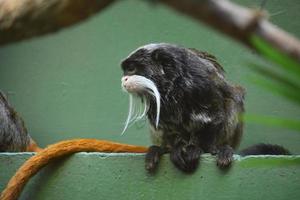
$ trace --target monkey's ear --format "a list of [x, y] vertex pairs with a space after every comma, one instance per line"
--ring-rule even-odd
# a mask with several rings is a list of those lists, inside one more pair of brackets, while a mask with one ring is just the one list
[[158, 63], [163, 64], [170, 64], [172, 61], [172, 56], [167, 52], [166, 51], [166, 50], [159, 48], [161, 49], [157, 49], [152, 52], [151, 55], [152, 60]]
[[198, 50], [199, 49], [192, 48], [190, 48], [188, 49], [195, 53], [198, 57], [209, 60], [210, 61], [211, 61], [214, 66], [219, 72], [219, 73], [224, 74], [225, 72], [225, 71], [222, 66], [218, 63], [218, 61], [216, 57], [212, 55], [207, 52]]

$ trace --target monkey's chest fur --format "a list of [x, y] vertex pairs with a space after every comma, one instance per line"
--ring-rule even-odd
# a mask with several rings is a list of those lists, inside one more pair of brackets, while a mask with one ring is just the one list
[[[179, 143], [186, 144], [193, 144], [198, 146], [206, 152], [211, 152], [212, 148], [216, 148], [223, 145], [229, 145], [234, 148], [239, 144], [241, 138], [243, 125], [238, 116], [243, 112], [243, 104], [239, 88], [230, 86], [232, 94], [226, 97], [221, 91], [209, 91], [206, 93], [201, 93], [201, 91], [185, 89], [178, 89], [174, 91], [169, 91], [169, 97], [164, 96], [164, 92], [161, 92], [162, 100], [160, 119], [158, 127], [155, 127], [155, 117], [156, 115], [154, 102], [150, 101], [150, 107], [147, 116], [150, 123], [151, 135], [152, 142], [156, 145], [163, 146], [170, 149], [175, 145]], [[181, 92], [181, 96], [177, 94]]]

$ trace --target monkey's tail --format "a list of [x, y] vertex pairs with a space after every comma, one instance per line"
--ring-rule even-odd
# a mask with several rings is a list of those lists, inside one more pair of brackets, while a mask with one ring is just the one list
[[40, 151], [35, 155], [28, 159], [18, 170], [8, 183], [6, 187], [1, 194], [0, 200], [17, 200], [22, 191], [22, 190], [30, 178], [38, 172], [38, 171], [49, 163], [58, 159], [59, 158], [78, 152], [121, 152], [144, 153], [148, 151], [146, 147], [117, 143], [109, 141], [92, 139], [75, 139], [73, 140], [68, 140], [64, 141], [51, 145], [44, 149]]
[[291, 155], [290, 151], [283, 147], [279, 145], [267, 144], [261, 143], [249, 147], [240, 151], [239, 154], [240, 155], [244, 156], [249, 155]]
[[28, 146], [26, 148], [26, 152], [39, 152], [43, 150], [43, 149], [39, 147], [35, 141], [29, 136], [30, 137], [30, 141]]

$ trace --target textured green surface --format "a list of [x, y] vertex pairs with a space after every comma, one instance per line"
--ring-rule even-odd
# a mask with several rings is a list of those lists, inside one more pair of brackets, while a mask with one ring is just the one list
[[[252, 52], [233, 41], [201, 24], [159, 5], [151, 5], [144, 1], [124, 0], [116, 3], [100, 14], [83, 23], [53, 34], [0, 48], [0, 89], [8, 93], [13, 104], [25, 119], [29, 131], [42, 147], [60, 140], [71, 138], [92, 138], [107, 139], [127, 143], [145, 145], [149, 144], [147, 126], [142, 123], [132, 127], [122, 136], [120, 135], [127, 113], [128, 96], [121, 91], [120, 84], [121, 71], [119, 66], [120, 60], [137, 47], [147, 43], [156, 42], [170, 42], [205, 50], [217, 56], [227, 72], [227, 76], [232, 82], [242, 84], [247, 90], [247, 96], [246, 109], [248, 113], [259, 113], [300, 119], [300, 113], [297, 107], [281, 98], [270, 94], [264, 90], [248, 82], [247, 78], [254, 74], [245, 66], [248, 60], [262, 62]], [[266, 127], [259, 125], [247, 124], [242, 147], [259, 142], [267, 142], [281, 144], [287, 147], [294, 153], [300, 153], [300, 134], [283, 129]], [[300, 38], [300, 5], [299, 0], [273, 0], [268, 2], [266, 7], [270, 12], [272, 21]], [[252, 7], [258, 7], [261, 1], [243, 0], [236, 1]]]
[[[231, 170], [226, 173], [222, 172], [216, 167], [214, 158], [204, 155], [200, 167], [196, 173], [192, 175], [187, 175], [183, 174], [173, 167], [169, 160], [168, 155], [164, 156], [157, 175], [153, 176], [148, 175], [143, 169], [144, 163], [144, 155], [112, 154], [88, 153], [80, 153], [50, 165], [45, 168], [32, 179], [22, 194], [22, 200], [62, 200], [71, 199], [73, 200], [116, 199], [132, 200], [137, 199], [207, 199], [239, 200], [246, 199], [270, 199], [274, 200], [299, 199], [300, 195], [300, 156], [288, 157], [259, 157], [237, 158]], [[26, 159], [30, 157], [30, 154], [0, 154], [0, 192], [9, 178], [15, 171]]]

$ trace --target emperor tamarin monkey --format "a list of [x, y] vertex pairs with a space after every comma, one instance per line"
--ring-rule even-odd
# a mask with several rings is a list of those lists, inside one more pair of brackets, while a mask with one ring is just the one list
[[[128, 124], [141, 118], [146, 115], [149, 121], [151, 130], [151, 136], [153, 144], [146, 155], [146, 168], [149, 172], [153, 172], [157, 167], [161, 155], [169, 151], [171, 160], [177, 168], [185, 172], [194, 172], [197, 167], [201, 153], [210, 153], [216, 155], [217, 165], [221, 168], [229, 167], [233, 159], [234, 150], [239, 145], [243, 131], [243, 122], [239, 119], [244, 110], [244, 98], [245, 92], [242, 87], [230, 84], [225, 78], [223, 69], [214, 56], [207, 53], [193, 49], [189, 49], [170, 44], [161, 43], [159, 44], [151, 44], [140, 47], [123, 60], [121, 64], [124, 74], [122, 78], [122, 88], [130, 94], [130, 107], [125, 129], [127, 128]], [[276, 145], [269, 145], [261, 144], [246, 150], [244, 154], [255, 154], [262, 153], [262, 148], [266, 154], [288, 154], [288, 151]], [[139, 98], [145, 107], [139, 111], [136, 105]], [[275, 148], [274, 152], [268, 151]]]

